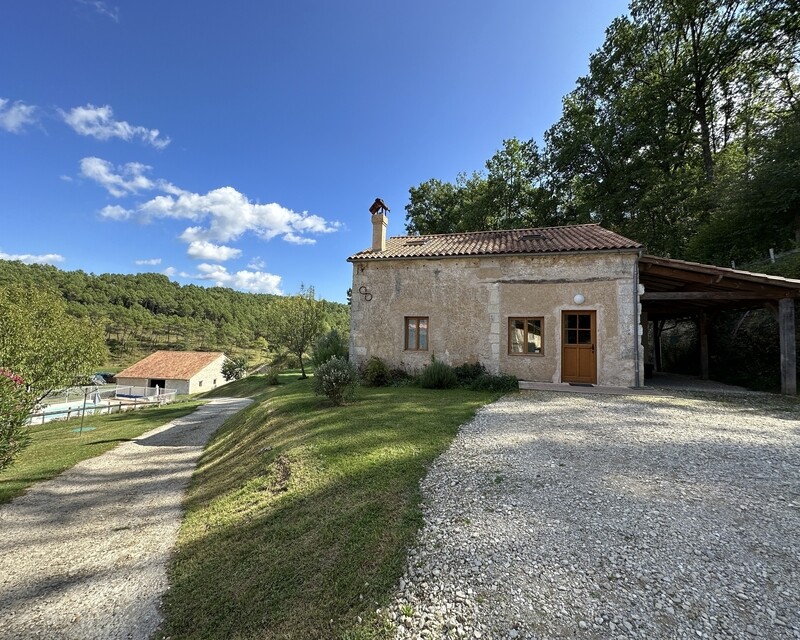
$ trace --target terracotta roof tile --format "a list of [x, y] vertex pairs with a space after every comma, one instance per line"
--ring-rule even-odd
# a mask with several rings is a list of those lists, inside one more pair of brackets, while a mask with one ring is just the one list
[[642, 245], [595, 224], [584, 224], [554, 227], [472, 232], [417, 236], [395, 236], [388, 239], [385, 251], [364, 250], [349, 257], [348, 261], [408, 258], [433, 258], [509, 254], [536, 254], [581, 251], [640, 249]]
[[187, 380], [224, 354], [220, 352], [191, 352], [169, 351], [157, 351], [117, 374], [115, 378], [151, 378]]

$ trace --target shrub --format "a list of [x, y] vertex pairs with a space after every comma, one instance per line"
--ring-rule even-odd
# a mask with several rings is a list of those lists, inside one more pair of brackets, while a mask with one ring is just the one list
[[335, 356], [347, 360], [348, 356], [348, 345], [346, 339], [335, 329], [319, 337], [315, 343], [312, 360], [313, 364], [317, 367], [323, 364]]
[[459, 386], [469, 387], [475, 379], [486, 374], [486, 368], [479, 362], [475, 363], [465, 363], [454, 368], [454, 371], [458, 380]]
[[299, 365], [296, 355], [290, 353], [284, 349], [280, 349], [274, 353], [270, 361], [270, 367], [278, 371], [283, 371], [290, 368], [297, 368]]
[[221, 372], [226, 381], [238, 380], [246, 374], [247, 363], [245, 357], [238, 357], [236, 358], [227, 358], [222, 366]]
[[458, 380], [454, 370], [451, 366], [443, 362], [434, 360], [421, 373], [419, 379], [420, 386], [424, 388], [441, 389], [445, 389], [452, 388], [458, 385]]
[[274, 386], [280, 384], [278, 370], [272, 367], [268, 367], [262, 370], [265, 377], [265, 381], [267, 385]]
[[497, 392], [509, 392], [519, 389], [518, 379], [514, 376], [510, 375], [493, 375], [484, 373], [473, 380], [469, 387], [474, 390]]
[[408, 386], [414, 384], [414, 376], [403, 369], [399, 368], [390, 369], [390, 380], [389, 385], [395, 387]]
[[355, 367], [346, 359], [334, 356], [331, 359], [317, 368], [314, 377], [314, 391], [319, 395], [326, 395], [335, 405], [343, 405], [354, 397], [358, 381], [358, 373]]
[[377, 357], [373, 356], [366, 364], [362, 373], [362, 378], [366, 386], [376, 387], [385, 386], [391, 381], [391, 373], [384, 361]]

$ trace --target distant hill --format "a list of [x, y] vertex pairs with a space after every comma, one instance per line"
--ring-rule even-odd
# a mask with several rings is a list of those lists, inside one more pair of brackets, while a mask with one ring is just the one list
[[[266, 313], [275, 295], [246, 293], [219, 287], [206, 288], [193, 285], [179, 285], [162, 274], [146, 273], [131, 275], [109, 274], [96, 275], [80, 271], [64, 271], [49, 265], [27, 265], [17, 261], [0, 260], [0, 287], [14, 284], [55, 290], [65, 298], [70, 313], [78, 317], [87, 317], [103, 326], [107, 343], [115, 360], [126, 363], [136, 354], [160, 348], [175, 349], [224, 350], [228, 353], [260, 352], [269, 341], [266, 325]], [[349, 306], [325, 301], [329, 326], [347, 331], [349, 320]]]

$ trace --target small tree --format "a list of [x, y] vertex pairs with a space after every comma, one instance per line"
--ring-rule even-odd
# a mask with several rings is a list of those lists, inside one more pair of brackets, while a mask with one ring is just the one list
[[5, 289], [0, 288], [0, 371], [4, 373], [0, 378], [0, 469], [8, 465], [27, 442], [25, 423], [34, 407], [55, 389], [73, 385], [91, 378], [97, 367], [103, 363], [107, 354], [101, 327], [68, 314], [63, 299], [56, 293], [16, 286]]
[[304, 367], [303, 355], [311, 346], [323, 331], [325, 315], [325, 310], [321, 301], [315, 299], [315, 294], [313, 286], [306, 289], [302, 286], [300, 292], [293, 296], [287, 296], [275, 299], [268, 310], [268, 319], [272, 342], [281, 346], [297, 356], [300, 364], [302, 379], [307, 377]]
[[247, 365], [245, 357], [237, 357], [235, 358], [226, 358], [221, 370], [222, 374], [226, 381], [238, 380], [246, 374]]
[[315, 366], [323, 364], [335, 356], [342, 358], [347, 359], [348, 355], [348, 345], [346, 339], [335, 328], [319, 337], [314, 346], [314, 351], [312, 359]]
[[91, 378], [94, 372], [105, 360], [107, 353], [101, 327], [68, 314], [63, 299], [53, 292], [37, 291], [22, 287], [13, 287], [0, 290], [0, 366], [21, 377], [38, 402], [55, 390]]

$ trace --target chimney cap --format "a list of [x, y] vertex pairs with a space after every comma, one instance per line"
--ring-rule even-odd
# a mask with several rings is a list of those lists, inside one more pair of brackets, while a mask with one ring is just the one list
[[372, 215], [381, 214], [390, 211], [389, 207], [385, 204], [383, 200], [377, 197], [374, 202], [371, 206], [369, 210]]

